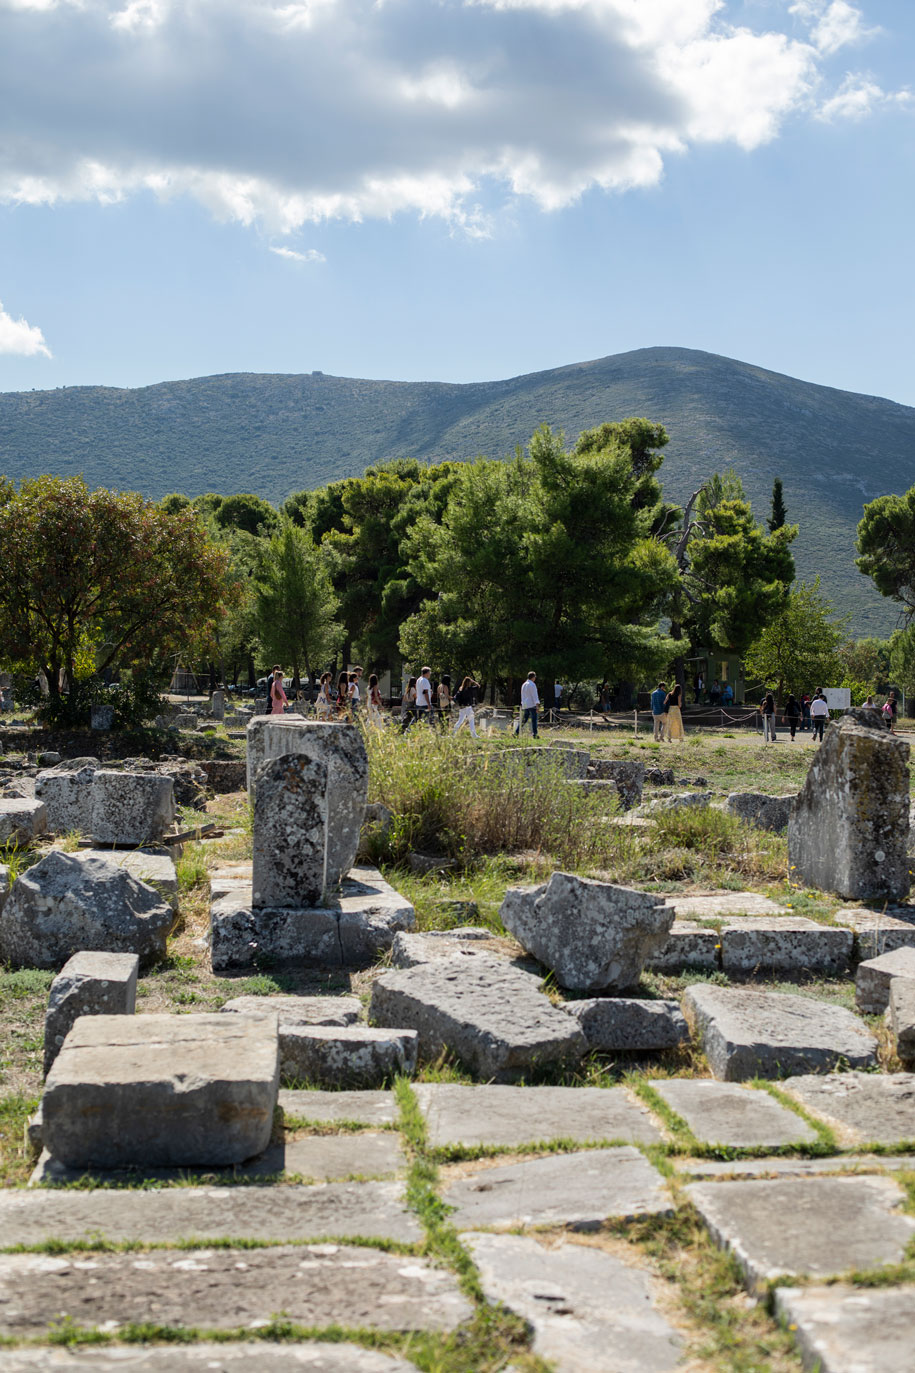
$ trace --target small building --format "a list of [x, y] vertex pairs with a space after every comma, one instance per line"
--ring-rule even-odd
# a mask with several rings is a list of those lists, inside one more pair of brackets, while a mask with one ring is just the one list
[[716, 680], [720, 689], [729, 684], [733, 692], [733, 704], [743, 704], [745, 699], [745, 683], [741, 659], [732, 649], [715, 646], [698, 647], [685, 661], [688, 694], [695, 691], [695, 684], [701, 674], [703, 685], [700, 702], [707, 705], [710, 693]]

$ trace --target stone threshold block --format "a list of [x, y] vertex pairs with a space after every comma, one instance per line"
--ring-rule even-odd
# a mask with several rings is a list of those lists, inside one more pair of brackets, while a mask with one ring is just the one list
[[137, 880], [156, 890], [164, 901], [176, 912], [178, 904], [178, 887], [176, 867], [171, 854], [166, 848], [149, 848], [122, 850], [106, 848], [82, 849], [72, 855], [81, 861], [89, 859], [101, 860], [125, 871]]
[[139, 959], [135, 954], [123, 954], [85, 951], [73, 955], [52, 982], [45, 1019], [44, 1052], [44, 1071], [47, 1075], [69, 1031], [81, 1015], [133, 1015], [135, 1007]]
[[[119, 1346], [84, 1349], [70, 1347], [59, 1352], [60, 1368], [72, 1368], [75, 1373], [102, 1373], [109, 1368], [137, 1373], [237, 1373], [259, 1373], [262, 1369], [283, 1371], [302, 1369], [309, 1373], [415, 1373], [415, 1365], [397, 1357], [351, 1344], [313, 1341], [273, 1344], [256, 1340], [238, 1344], [222, 1341], [216, 1344], [201, 1343], [182, 1346]], [[3, 1373], [30, 1373], [37, 1368], [46, 1371], [58, 1367], [57, 1356], [46, 1348], [21, 1347], [4, 1351]]]
[[279, 1104], [286, 1118], [321, 1123], [356, 1123], [376, 1127], [394, 1124], [398, 1118], [398, 1107], [392, 1091], [330, 1091], [311, 1089], [280, 1089]]
[[239, 1163], [263, 1151], [270, 1140], [279, 1082], [279, 1050], [276, 1017], [209, 1014], [179, 1016], [152, 1014], [139, 1016], [83, 1016], [73, 1025], [48, 1077], [42, 1102], [44, 1143], [51, 1156], [67, 1166], [76, 1168], [142, 1166], [188, 1167]]
[[817, 1132], [800, 1117], [763, 1091], [735, 1084], [704, 1079], [652, 1079], [650, 1085], [686, 1123], [696, 1138], [703, 1144], [742, 1148], [772, 1148], [795, 1144], [812, 1144], [818, 1140]]
[[648, 957], [645, 965], [648, 970], [658, 972], [679, 972], [686, 969], [703, 970], [717, 970], [720, 964], [720, 941], [718, 931], [714, 928], [704, 927], [693, 921], [676, 918], [666, 941], [660, 949]]
[[858, 964], [855, 982], [855, 998], [857, 1009], [863, 1013], [881, 1014], [888, 1008], [891, 982], [894, 977], [907, 977], [915, 980], [915, 946], [904, 946]]
[[902, 1262], [908, 1244], [915, 1233], [915, 1218], [903, 1213], [904, 1191], [894, 1180], [883, 1176], [815, 1177], [698, 1183], [684, 1189], [718, 1245], [734, 1254], [750, 1291], [761, 1291], [776, 1278], [787, 1276], [829, 1277]]
[[852, 930], [818, 923], [808, 918], [789, 916], [753, 916], [731, 920], [720, 931], [722, 968], [730, 974], [752, 974], [759, 969], [779, 973], [799, 974], [811, 972], [833, 974], [844, 973], [848, 968], [852, 957], [854, 937]]
[[678, 1002], [671, 1000], [644, 1000], [620, 997], [604, 997], [565, 1002], [564, 1009], [578, 1021], [592, 1050], [603, 1052], [660, 1052], [674, 1048], [689, 1040], [689, 1031]]
[[97, 1235], [112, 1243], [139, 1242], [170, 1244], [223, 1239], [246, 1239], [257, 1242], [278, 1242], [313, 1238], [362, 1236], [411, 1244], [419, 1242], [423, 1233], [411, 1212], [407, 1211], [401, 1182], [339, 1182], [324, 1185], [167, 1187], [152, 1189], [9, 1189], [0, 1191], [0, 1234], [4, 1247], [43, 1244], [52, 1239], [75, 1243]]
[[533, 1236], [472, 1233], [463, 1237], [478, 1268], [485, 1296], [490, 1303], [501, 1303], [526, 1321], [534, 1332], [533, 1353], [564, 1373], [669, 1373], [682, 1366], [683, 1339], [662, 1313], [663, 1284], [633, 1259], [625, 1261], [600, 1249], [564, 1240], [558, 1244], [544, 1244]]
[[252, 903], [250, 886], [240, 884], [223, 895], [215, 896], [211, 903], [211, 960], [214, 971], [271, 964], [326, 967], [368, 967], [391, 948], [396, 933], [413, 928], [415, 921], [414, 907], [372, 868], [356, 868], [342, 884], [338, 893], [319, 907], [308, 909], [255, 908]]
[[446, 1204], [456, 1209], [449, 1219], [459, 1229], [512, 1229], [531, 1226], [565, 1226], [580, 1230], [598, 1229], [608, 1218], [632, 1218], [645, 1215], [670, 1215], [673, 1209], [661, 1176], [635, 1147], [623, 1146], [555, 1155], [503, 1166], [485, 1167], [445, 1185], [442, 1195]]
[[685, 1003], [716, 1079], [740, 1082], [755, 1077], [776, 1078], [814, 1071], [828, 1071], [844, 1060], [850, 1068], [868, 1068], [876, 1063], [877, 1042], [856, 1015], [846, 1009], [812, 998], [758, 990], [749, 987], [725, 988], [709, 984], [695, 984], [686, 991]]
[[541, 1144], [560, 1139], [573, 1140], [578, 1143], [620, 1141], [635, 1144], [662, 1143], [663, 1135], [647, 1109], [623, 1087], [614, 1088], [446, 1084], [419, 1084], [413, 1088], [426, 1121], [428, 1142], [434, 1148], [485, 1146], [510, 1149], [526, 1144]]
[[804, 1360], [804, 1367], [827, 1373], [911, 1373], [913, 1365], [913, 1332], [915, 1328], [915, 1286], [866, 1288], [837, 1284], [832, 1286], [799, 1288], [781, 1287], [775, 1291], [776, 1312], [781, 1320], [792, 1332]]
[[383, 1029], [359, 1025], [336, 1027], [290, 1025], [280, 1031], [281, 1078], [285, 1082], [311, 1082], [317, 1086], [370, 1089], [381, 1087], [399, 1075], [412, 1076], [416, 1068], [419, 1038], [415, 1030]]
[[67, 1317], [80, 1326], [101, 1326], [114, 1333], [125, 1323], [149, 1321], [152, 1311], [159, 1324], [180, 1328], [233, 1329], [267, 1321], [278, 1311], [295, 1324], [320, 1328], [334, 1324], [389, 1330], [451, 1330], [473, 1315], [452, 1274], [423, 1260], [362, 1247], [319, 1244], [238, 1251], [212, 1250], [153, 1251], [140, 1257], [132, 1253], [80, 1255], [69, 1258], [44, 1255], [0, 1255], [0, 1333], [23, 1338], [46, 1336], [51, 1325]]

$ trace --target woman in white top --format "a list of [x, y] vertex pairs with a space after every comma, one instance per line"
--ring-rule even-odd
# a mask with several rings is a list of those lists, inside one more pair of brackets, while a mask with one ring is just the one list
[[332, 682], [332, 675], [329, 671], [322, 674], [319, 680], [319, 687], [316, 705], [317, 718], [327, 720], [331, 719], [333, 715], [333, 703], [331, 698]]

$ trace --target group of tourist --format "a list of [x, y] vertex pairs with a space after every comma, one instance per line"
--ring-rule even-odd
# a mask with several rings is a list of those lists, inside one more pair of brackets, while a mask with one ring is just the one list
[[[427, 722], [430, 726], [458, 732], [466, 726], [473, 737], [477, 737], [474, 709], [479, 698], [480, 686], [470, 675], [465, 676], [456, 690], [453, 690], [451, 675], [443, 674], [437, 686], [433, 689], [431, 667], [422, 667], [419, 677], [410, 677], [401, 702], [401, 729], [404, 733], [415, 723]], [[454, 719], [455, 707], [458, 713]]]
[[682, 741], [685, 737], [682, 715], [682, 685], [676, 682], [669, 692], [665, 682], [661, 681], [651, 694], [650, 701], [653, 723], [653, 736], [655, 741]]
[[[790, 731], [791, 741], [795, 739], [797, 731], [811, 731], [815, 739], [822, 743], [825, 726], [829, 719], [829, 706], [823, 688], [818, 688], [813, 695], [802, 694], [799, 700], [793, 693], [788, 696], [782, 711], [782, 722]], [[879, 712], [886, 727], [894, 733], [898, 714], [898, 702], [895, 692], [891, 692], [880, 708], [870, 693], [863, 703], [863, 708]], [[775, 742], [777, 710], [774, 694], [768, 691], [759, 706], [765, 742]]]

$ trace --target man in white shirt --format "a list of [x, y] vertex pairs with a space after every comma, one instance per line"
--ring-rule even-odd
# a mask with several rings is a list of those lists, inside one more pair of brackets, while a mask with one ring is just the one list
[[416, 683], [416, 700], [415, 705], [417, 721], [427, 721], [433, 726], [432, 712], [431, 667], [423, 667]]
[[530, 672], [527, 679], [523, 684], [521, 690], [521, 707], [522, 713], [518, 732], [520, 733], [525, 723], [530, 720], [532, 731], [534, 739], [538, 734], [538, 719], [539, 695], [536, 685], [536, 676], [535, 672]]
[[811, 702], [810, 711], [813, 727], [814, 736], [822, 743], [824, 727], [829, 718], [829, 707], [819, 688]]

